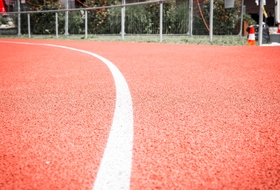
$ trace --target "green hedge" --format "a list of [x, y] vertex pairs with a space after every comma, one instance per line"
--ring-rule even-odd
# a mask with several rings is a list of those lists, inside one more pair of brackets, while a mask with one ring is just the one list
[[[159, 13], [160, 15], [159, 3], [152, 3], [154, 4], [149, 4], [137, 6], [126, 7], [125, 28], [127, 33], [138, 34], [155, 34], [159, 33]], [[106, 9], [92, 10], [88, 11], [88, 33], [93, 34], [115, 34], [120, 33], [121, 27], [121, 8], [113, 8], [111, 9]], [[166, 34], [171, 33], [176, 34], [187, 33], [188, 23], [188, 2], [177, 4], [174, 0], [163, 3], [164, 8], [163, 11], [163, 32]], [[31, 14], [31, 30], [32, 34], [55, 34], [55, 13], [38, 13], [36, 14]], [[80, 34], [84, 33], [84, 11], [69, 11], [69, 17], [68, 30], [70, 34]], [[45, 1], [41, 0], [29, 0], [30, 4], [29, 10], [50, 10], [65, 9], [63, 5], [59, 4], [58, 0]], [[102, 0], [96, 1], [86, 0], [83, 7], [103, 6], [107, 5], [120, 4], [118, 1], [110, 1]], [[59, 25], [59, 34], [64, 34], [65, 17], [65, 13], [61, 12], [58, 19]], [[21, 28], [22, 33], [27, 33], [27, 15], [22, 15], [21, 23], [22, 29]]]
[[[150, 4], [135, 6], [130, 6], [125, 8], [125, 32], [129, 34], [158, 34], [159, 32], [160, 12], [159, 3]], [[177, 2], [174, 0], [170, 0], [163, 3], [163, 34], [186, 34], [188, 31], [188, 15], [189, 9], [188, 4], [188, 0], [181, 2]], [[119, 34], [121, 30], [121, 8], [115, 8], [107, 9], [92, 10], [88, 11], [88, 34]], [[237, 34], [240, 17], [241, 4], [241, 0], [235, 0], [235, 7], [230, 9], [224, 9], [224, 0], [214, 0], [214, 26], [213, 33], [217, 35], [222, 34]], [[37, 14], [31, 14], [31, 30], [33, 34], [55, 34], [55, 13], [39, 13]], [[85, 26], [84, 11], [69, 11], [69, 15], [68, 30], [70, 34], [83, 34]], [[40, 0], [29, 0], [30, 4], [29, 10], [51, 10], [64, 9], [65, 7], [59, 3], [59, 0], [52, 0], [48, 1]], [[199, 14], [194, 16], [193, 34], [206, 35], [209, 33], [204, 24], [201, 15]], [[122, 3], [120, 1], [108, 0], [101, 0], [97, 1], [91, 0], [85, 0], [85, 3], [79, 7], [97, 7]], [[203, 14], [208, 25], [209, 25], [210, 0], [205, 0], [201, 8], [203, 9]], [[59, 25], [59, 34], [64, 34], [65, 17], [65, 13], [61, 12], [58, 19]], [[27, 15], [22, 15], [22, 32], [27, 34]], [[245, 15], [246, 19], [250, 21], [250, 16]], [[196, 9], [196, 3], [194, 3], [194, 9]]]

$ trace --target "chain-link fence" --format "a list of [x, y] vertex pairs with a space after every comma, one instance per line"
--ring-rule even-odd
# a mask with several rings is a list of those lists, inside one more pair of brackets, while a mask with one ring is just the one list
[[[122, 28], [122, 22], [126, 36], [131, 35], [153, 35], [162, 33], [164, 35], [183, 35], [187, 36], [200, 35], [206, 36], [209, 35], [209, 20], [210, 4], [208, 0], [184, 0], [179, 1], [173, 0], [166, 0], [168, 1], [131, 2], [125, 4], [119, 1], [115, 1], [111, 5], [96, 7], [90, 7], [84, 3], [80, 2], [75, 9], [65, 9], [64, 5], [60, 4], [48, 4], [38, 5], [29, 3], [18, 5], [16, 1], [13, 7], [13, 12], [8, 12], [8, 15], [15, 19], [14, 21], [20, 31], [19, 34], [40, 35], [65, 35], [63, 34], [78, 35], [86, 34], [93, 35], [117, 35], [121, 34]], [[214, 16], [213, 33], [215, 36], [222, 35], [236, 35], [240, 34], [240, 26], [241, 0], [236, 0], [235, 7], [230, 9], [224, 9], [224, 0], [216, 0], [214, 3]], [[163, 2], [163, 8], [160, 12], [160, 4]], [[192, 24], [190, 27], [189, 20], [192, 17]], [[194, 2], [191, 8], [189, 1]], [[162, 26], [160, 14], [161, 15], [162, 13]], [[122, 21], [122, 14], [124, 16]]]

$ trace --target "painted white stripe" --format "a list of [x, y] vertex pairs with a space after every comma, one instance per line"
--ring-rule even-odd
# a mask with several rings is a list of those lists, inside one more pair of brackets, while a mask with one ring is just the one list
[[18, 42], [0, 41], [0, 42], [33, 45], [51, 46], [52, 47], [62, 48], [79, 52], [85, 53], [97, 58], [106, 64], [110, 70], [113, 76], [115, 82], [116, 90], [116, 102], [114, 115], [111, 129], [105, 150], [99, 169], [97, 176], [94, 183], [93, 190], [116, 190], [123, 189], [125, 190], [130, 189], [130, 181], [132, 160], [133, 140], [133, 113], [132, 102], [130, 93], [129, 88], [125, 79], [121, 73], [115, 65], [111, 62], [103, 57], [91, 52], [74, 48], [63, 46], [51, 44], [28, 43], [26, 42]]

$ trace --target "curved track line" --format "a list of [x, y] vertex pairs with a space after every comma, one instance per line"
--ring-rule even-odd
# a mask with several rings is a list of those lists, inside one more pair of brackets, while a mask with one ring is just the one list
[[107, 143], [95, 182], [93, 188], [94, 190], [105, 189], [130, 189], [130, 181], [132, 160], [133, 140], [133, 113], [132, 102], [130, 93], [129, 88], [126, 81], [122, 74], [114, 64], [108, 60], [94, 53], [87, 51], [69, 47], [51, 44], [30, 43], [26, 42], [16, 42], [0, 41], [0, 42], [5, 43], [23, 44], [30, 45], [38, 45], [54, 47], [66, 49], [88, 54], [100, 60], [105, 63], [110, 70], [113, 76], [115, 82], [116, 90], [116, 103], [114, 115], [112, 124]]

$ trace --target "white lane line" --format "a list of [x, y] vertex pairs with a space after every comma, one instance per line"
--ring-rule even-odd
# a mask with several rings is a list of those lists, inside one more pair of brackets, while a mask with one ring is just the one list
[[110, 70], [113, 76], [115, 82], [116, 90], [116, 102], [114, 115], [112, 124], [104, 154], [94, 183], [93, 190], [117, 190], [122, 189], [126, 190], [130, 189], [130, 181], [132, 161], [133, 139], [133, 113], [132, 102], [130, 93], [129, 88], [125, 79], [122, 74], [114, 64], [108, 60], [103, 57], [91, 52], [74, 48], [64, 46], [49, 44], [30, 43], [24, 42], [16, 42], [0, 41], [0, 42], [33, 45], [38, 45], [62, 48], [79, 52], [85, 53], [97, 58], [106, 64]]

